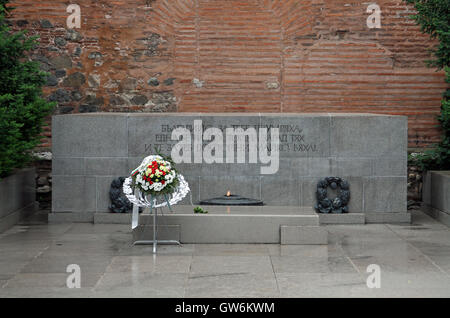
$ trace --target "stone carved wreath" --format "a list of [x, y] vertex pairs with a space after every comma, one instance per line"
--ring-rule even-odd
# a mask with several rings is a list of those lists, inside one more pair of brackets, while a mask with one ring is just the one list
[[[349, 212], [348, 204], [350, 200], [350, 187], [348, 182], [340, 178], [336, 177], [328, 177], [323, 179], [318, 182], [316, 195], [317, 201], [315, 208], [318, 212], [323, 213], [335, 213], [340, 214]], [[340, 188], [337, 197], [333, 199], [328, 198], [328, 187], [334, 190]]]

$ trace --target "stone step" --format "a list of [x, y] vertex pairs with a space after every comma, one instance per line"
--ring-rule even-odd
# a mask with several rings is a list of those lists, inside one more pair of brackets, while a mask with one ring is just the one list
[[[292, 217], [301, 218], [312, 223], [308, 225], [319, 225], [319, 218], [313, 208], [307, 207], [277, 206], [201, 206], [204, 210], [208, 211], [208, 214], [194, 214], [194, 206], [188, 205], [178, 205], [172, 207], [173, 212], [171, 212], [166, 208], [163, 209], [163, 215], [172, 217], [183, 216], [199, 216], [212, 215], [216, 216], [220, 215], [225, 216], [237, 215], [238, 216], [263, 216]], [[131, 224], [131, 214], [101, 213], [94, 213], [94, 224]], [[149, 209], [146, 209], [143, 214], [140, 215], [143, 217], [149, 213]], [[158, 212], [159, 216], [161, 212], [159, 208]]]
[[320, 213], [318, 214], [319, 216], [320, 224], [365, 224], [365, 214], [363, 213], [356, 213], [334, 214], [326, 214]]
[[[191, 206], [180, 206], [172, 213], [159, 214], [157, 220], [158, 234], [165, 235], [163, 239], [176, 239], [183, 243], [281, 243], [283, 235], [286, 235], [285, 244], [327, 244], [322, 230], [319, 226], [319, 216], [310, 208], [274, 207], [202, 207], [210, 212], [206, 214], [194, 214]], [[134, 240], [151, 240], [153, 236], [153, 216], [144, 212], [139, 219], [140, 226], [133, 231]], [[296, 230], [301, 231], [305, 228], [305, 232], [298, 235], [292, 233]], [[285, 226], [289, 226], [284, 231], [281, 229]], [[103, 218], [115, 216], [111, 214]], [[102, 220], [99, 215], [96, 220]]]
[[281, 226], [281, 245], [324, 245], [328, 244], [328, 233], [326, 229], [322, 227], [318, 226]]
[[[181, 235], [180, 237], [181, 229], [180, 225], [161, 225], [157, 227], [156, 235], [157, 233], [157, 240], [170, 240], [181, 241]], [[153, 240], [153, 226], [145, 225], [140, 225], [133, 230], [133, 242], [140, 241], [149, 241]]]
[[[211, 231], [206, 233], [200, 231], [198, 236], [191, 235], [186, 237], [185, 233], [182, 237], [182, 225], [159, 225], [157, 228], [157, 240], [174, 240], [183, 243], [191, 243], [226, 244], [243, 243], [251, 244], [255, 243], [272, 243], [286, 245], [324, 245], [328, 244], [328, 233], [325, 228], [318, 226], [288, 226], [282, 225], [279, 229], [279, 239], [269, 235], [261, 235], [258, 237], [254, 234], [247, 233], [247, 237], [240, 237], [227, 234], [214, 232], [213, 236]], [[149, 241], [153, 240], [153, 225], [139, 225], [133, 232], [133, 241]]]

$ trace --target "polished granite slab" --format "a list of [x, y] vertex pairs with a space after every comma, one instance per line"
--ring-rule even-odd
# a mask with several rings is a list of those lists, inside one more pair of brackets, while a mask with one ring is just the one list
[[[85, 114], [57, 115], [52, 118], [53, 185], [51, 222], [95, 222], [95, 214], [108, 212], [110, 203], [108, 193], [112, 181], [117, 177], [128, 176], [137, 165], [157, 147], [162, 153], [175, 155], [180, 142], [186, 149], [186, 158], [179, 158], [177, 168], [185, 177], [190, 186], [192, 196], [184, 199], [183, 204], [195, 203], [224, 195], [229, 191], [233, 194], [262, 201], [268, 206], [314, 206], [316, 202], [315, 194], [318, 181], [327, 176], [339, 176], [349, 181], [351, 193], [349, 205], [350, 212], [364, 214], [370, 222], [386, 223], [411, 221], [406, 207], [407, 181], [407, 117], [372, 114], [355, 114], [255, 113], [251, 114], [231, 113], [166, 113], [98, 114]], [[215, 162], [203, 160], [210, 140], [203, 138], [203, 132], [215, 127], [219, 132], [223, 153]], [[261, 143], [261, 136], [256, 143], [254, 138], [239, 138], [241, 143], [225, 136], [235, 136], [230, 130], [241, 129], [255, 137], [274, 128], [279, 130], [279, 140], [268, 139]], [[172, 138], [172, 133], [177, 128], [183, 129], [187, 139]], [[261, 154], [270, 148], [280, 150], [271, 152], [271, 160], [261, 159]], [[244, 160], [237, 160], [238, 149]], [[274, 168], [267, 173], [266, 167]]]

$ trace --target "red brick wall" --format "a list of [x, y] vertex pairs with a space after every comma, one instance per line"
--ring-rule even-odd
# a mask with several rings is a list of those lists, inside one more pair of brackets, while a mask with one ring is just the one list
[[[411, 147], [422, 147], [439, 140], [436, 117], [440, 110], [441, 94], [446, 86], [443, 73], [427, 68], [423, 61], [430, 57], [427, 51], [433, 44], [408, 17], [413, 12], [401, 0], [376, 0], [382, 11], [382, 29], [369, 29], [366, 24], [368, 1], [321, 0], [139, 0], [133, 1], [86, 0], [72, 1], [50, 0], [16, 0], [11, 4], [16, 7], [11, 18], [14, 28], [25, 28], [41, 36], [41, 45], [33, 56], [42, 62], [43, 68], [58, 76], [51, 77], [46, 92], [59, 105], [56, 112], [63, 113], [97, 111], [260, 112], [369, 112], [406, 115], [410, 118], [409, 138]], [[70, 2], [81, 5], [82, 26], [69, 35], [66, 26], [66, 7]], [[46, 144], [50, 143], [50, 131], [48, 130]]]

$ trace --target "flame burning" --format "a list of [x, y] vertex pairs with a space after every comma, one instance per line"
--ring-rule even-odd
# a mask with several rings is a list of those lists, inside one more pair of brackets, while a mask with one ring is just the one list
[[231, 195], [231, 191], [228, 191], [226, 195], [228, 197], [232, 196]]

